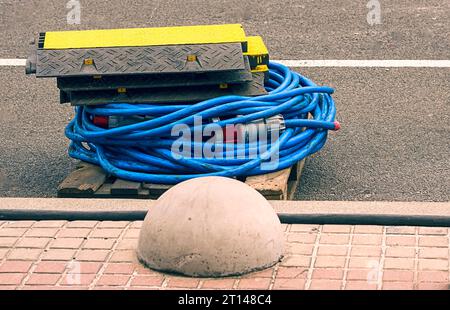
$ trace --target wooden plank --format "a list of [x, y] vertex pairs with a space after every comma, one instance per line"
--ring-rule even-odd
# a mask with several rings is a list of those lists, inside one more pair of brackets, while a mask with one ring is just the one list
[[111, 191], [112, 184], [108, 183], [104, 183], [94, 194], [94, 197], [97, 198], [112, 198]]
[[295, 168], [295, 171], [291, 171], [290, 181], [288, 181], [287, 199], [289, 200], [293, 200], [296, 191], [301, 181], [301, 177], [302, 171], [304, 167], [306, 159], [301, 160], [303, 161], [298, 162]]
[[283, 195], [272, 195], [266, 196], [268, 195], [263, 195], [266, 199], [267, 200], [283, 200]]
[[277, 197], [281, 195], [282, 199], [287, 199], [287, 184], [291, 170], [291, 167], [283, 170], [275, 172], [262, 175], [248, 177], [245, 183], [253, 188], [259, 192], [266, 197]]
[[94, 198], [121, 198], [142, 199], [150, 199], [150, 195], [149, 190], [145, 188], [141, 188], [139, 189], [137, 195], [136, 193], [132, 194], [126, 194], [122, 193], [118, 194], [112, 194], [111, 191], [113, 184], [104, 183], [94, 194]]
[[111, 195], [115, 196], [116, 195], [138, 195], [140, 190], [142, 186], [141, 183], [120, 179], [118, 179], [112, 184], [111, 189]]
[[106, 178], [106, 173], [99, 167], [91, 164], [85, 163], [81, 163], [78, 169], [74, 170], [58, 187], [57, 192], [58, 197], [91, 197], [95, 192], [104, 182]]
[[158, 198], [165, 192], [173, 186], [173, 185], [162, 184], [144, 183], [143, 186], [144, 188], [149, 190], [150, 197], [153, 199], [157, 199]]

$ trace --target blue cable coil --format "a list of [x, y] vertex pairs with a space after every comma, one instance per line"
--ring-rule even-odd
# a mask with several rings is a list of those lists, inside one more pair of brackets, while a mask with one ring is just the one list
[[[305, 77], [278, 63], [269, 62], [269, 79], [264, 85], [269, 94], [256, 97], [224, 96], [188, 105], [162, 104], [139, 104], [115, 103], [96, 106], [81, 106], [76, 108], [76, 117], [66, 126], [65, 134], [71, 141], [68, 154], [74, 158], [100, 166], [109, 174], [124, 179], [133, 181], [163, 184], [174, 184], [196, 177], [211, 176], [240, 177], [263, 174], [284, 169], [320, 150], [326, 142], [328, 130], [338, 130], [340, 126], [335, 120], [336, 110], [331, 94], [335, 91], [329, 87], [320, 87]], [[222, 146], [223, 156], [217, 158], [203, 157], [185, 157], [175, 156], [171, 151], [174, 142], [180, 137], [171, 136], [172, 128], [177, 125], [187, 124], [192, 131], [204, 129], [194, 126], [194, 117], [200, 117], [204, 120], [222, 118], [214, 124], [223, 127], [227, 125], [246, 124], [282, 114], [285, 127], [277, 140], [265, 144], [244, 142], [239, 150], [226, 148], [226, 141]], [[138, 116], [147, 118], [147, 120], [114, 128], [103, 128], [94, 124], [93, 117], [115, 117], [127, 117]], [[261, 168], [261, 164], [270, 160], [273, 155], [278, 154], [278, 162], [269, 171]], [[191, 143], [192, 149], [208, 146], [208, 141]], [[235, 156], [252, 152], [256, 150], [257, 156]]]

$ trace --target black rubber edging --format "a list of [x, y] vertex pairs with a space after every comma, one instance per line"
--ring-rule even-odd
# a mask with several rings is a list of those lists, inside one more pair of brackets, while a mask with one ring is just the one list
[[[450, 227], [450, 216], [404, 215], [375, 215], [371, 214], [367, 215], [346, 214], [297, 214], [277, 213], [282, 224], [327, 224], [350, 225], [371, 225], [394, 226], [417, 226], [440, 227]], [[27, 220], [65, 220], [70, 221], [81, 220], [104, 221], [142, 221], [145, 217], [148, 211], [100, 211], [94, 212], [72, 211], [32, 210], [21, 210], [5, 209], [0, 211], [0, 220], [12, 221]]]
[[350, 225], [368, 225], [391, 226], [416, 226], [439, 227], [450, 227], [450, 216], [404, 215], [377, 215], [371, 214], [367, 215], [361, 214], [278, 214], [281, 222], [288, 224], [327, 224]]

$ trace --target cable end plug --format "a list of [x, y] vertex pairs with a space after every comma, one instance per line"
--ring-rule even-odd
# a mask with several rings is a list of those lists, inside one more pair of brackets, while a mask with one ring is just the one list
[[334, 124], [335, 128], [334, 126], [334, 131], [337, 131], [341, 129], [341, 124], [337, 121], [335, 121]]

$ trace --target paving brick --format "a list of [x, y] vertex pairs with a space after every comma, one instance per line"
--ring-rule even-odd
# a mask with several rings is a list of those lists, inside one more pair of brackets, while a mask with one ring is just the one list
[[396, 269], [409, 270], [414, 268], [414, 259], [412, 258], [386, 258], [384, 262], [384, 269]]
[[321, 244], [318, 248], [318, 255], [321, 256], [330, 256], [328, 255], [337, 256], [346, 256], [349, 250], [349, 247], [345, 245], [323, 245]]
[[27, 231], [28, 232], [24, 235], [27, 237], [48, 237], [53, 238], [56, 234], [58, 232], [58, 228], [34, 228], [34, 227]]
[[68, 222], [66, 221], [39, 221], [35, 223], [33, 227], [44, 228], [59, 228], [63, 226]]
[[43, 262], [39, 262], [33, 272], [36, 273], [48, 273], [46, 274], [52, 273], [56, 273], [61, 274], [65, 269], [67, 265], [67, 263], [66, 262], [54, 261], [41, 261]]
[[90, 238], [118, 238], [122, 232], [122, 229], [106, 228], [95, 228], [90, 236]]
[[95, 290], [105, 290], [109, 291], [114, 290], [125, 290], [125, 287], [121, 286], [96, 286], [92, 289]]
[[449, 280], [449, 273], [446, 271], [419, 271], [417, 277], [417, 281], [420, 282], [448, 282]]
[[19, 239], [18, 237], [0, 237], [0, 248], [9, 248], [13, 246]]
[[309, 244], [314, 244], [316, 240], [317, 236], [316, 234], [302, 233], [289, 233], [287, 236], [288, 243], [289, 242], [295, 242]]
[[336, 234], [326, 233], [322, 233], [320, 237], [320, 244], [329, 244], [346, 245], [349, 243], [350, 237], [348, 234]]
[[391, 235], [386, 237], [386, 245], [391, 246], [415, 246], [416, 242], [416, 237], [414, 236]]
[[6, 256], [10, 250], [6, 248], [0, 248], [0, 260], [6, 257]]
[[315, 268], [331, 268], [335, 267], [338, 268], [342, 268], [345, 266], [345, 262], [346, 258], [345, 257], [325, 256], [320, 256], [316, 258], [315, 264]]
[[121, 239], [116, 248], [118, 250], [135, 250], [137, 247], [138, 239]]
[[391, 246], [386, 248], [386, 257], [415, 257], [416, 251], [417, 250], [413, 247], [397, 246]]
[[104, 271], [104, 274], [129, 274], [131, 275], [135, 269], [135, 265], [130, 263], [108, 263]]
[[416, 229], [415, 227], [407, 226], [397, 226], [393, 227], [387, 227], [386, 232], [387, 234], [408, 235], [414, 235], [416, 231]]
[[43, 254], [42, 259], [44, 261], [69, 261], [73, 259], [75, 255], [76, 251], [77, 250], [63, 249], [52, 249], [50, 250], [49, 250]]
[[449, 241], [447, 237], [443, 236], [420, 236], [419, 241], [419, 246], [422, 247], [448, 247], [449, 245]]
[[26, 261], [4, 261], [4, 262], [0, 264], [0, 273], [27, 273], [30, 268], [32, 264], [32, 262]]
[[48, 245], [51, 240], [55, 240], [53, 238], [43, 237], [44, 238], [34, 237], [25, 237], [18, 242], [16, 246], [18, 248], [37, 248], [44, 249]]
[[385, 290], [411, 290], [415, 287], [414, 286], [413, 282], [384, 282], [382, 285], [382, 289]]
[[236, 281], [235, 279], [206, 279], [208, 280], [204, 280], [201, 286], [201, 288], [206, 289], [228, 289], [226, 290], [232, 289]]
[[82, 286], [82, 287], [91, 285], [96, 278], [96, 274], [86, 274], [68, 273], [70, 274], [65, 274], [62, 278], [61, 285], [70, 286]]
[[350, 251], [350, 255], [352, 256], [379, 257], [381, 256], [381, 247], [377, 246], [352, 246]]
[[89, 234], [91, 231], [91, 229], [87, 228], [64, 228], [60, 230], [58, 234], [58, 238], [86, 238]]
[[97, 274], [103, 265], [102, 263], [96, 262], [79, 262], [79, 273], [84, 274]]
[[43, 273], [41, 274], [37, 274], [33, 273], [26, 282], [26, 285], [55, 285], [58, 281], [61, 276], [60, 274], [47, 274]]
[[0, 237], [20, 237], [28, 230], [25, 228], [1, 228], [0, 231]]
[[8, 256], [8, 260], [29, 260], [33, 261], [38, 259], [43, 250], [39, 249], [28, 249], [24, 248], [22, 249], [13, 249], [9, 252]]
[[133, 278], [131, 282], [131, 286], [135, 286], [154, 287], [161, 287], [163, 283], [164, 279], [164, 277], [163, 276], [143, 275], [138, 275]]
[[311, 258], [310, 256], [294, 255], [289, 255], [284, 258], [281, 263], [282, 266], [286, 266], [303, 267], [309, 267], [311, 262]]
[[448, 259], [449, 257], [449, 249], [447, 248], [429, 247], [419, 248], [419, 258], [437, 258]]
[[110, 252], [111, 251], [105, 250], [82, 250], [77, 253], [76, 258], [77, 261], [87, 261], [98, 262], [102, 262], [106, 261], [107, 258]]
[[26, 274], [27, 273], [0, 273], [0, 283], [3, 285], [17, 285], [21, 284], [21, 281], [25, 278]]
[[277, 271], [276, 276], [276, 278], [306, 278], [308, 273], [308, 268], [300, 267], [286, 267], [280, 266]]
[[137, 259], [136, 254], [134, 250], [122, 250], [118, 251], [114, 251], [110, 259], [110, 262], [137, 262]]
[[117, 274], [113, 275], [109, 274], [103, 274], [99, 279], [96, 285], [103, 286], [125, 286], [130, 278], [132, 276], [130, 275], [121, 275]]
[[197, 288], [200, 282], [199, 279], [195, 278], [181, 277], [168, 277], [167, 286], [170, 288]]
[[314, 245], [313, 244], [293, 243], [289, 243], [287, 246], [286, 252], [290, 254], [301, 255], [312, 255], [314, 247]]
[[98, 228], [125, 228], [131, 222], [125, 221], [103, 221], [99, 223]]
[[33, 221], [10, 221], [12, 222], [7, 222], [3, 228], [28, 228], [32, 226], [37, 222]]
[[343, 233], [347, 234], [351, 232], [352, 225], [324, 225], [322, 229], [322, 233]]
[[285, 289], [292, 290], [303, 290], [305, 286], [306, 280], [304, 279], [295, 279], [277, 278], [274, 283], [273, 289], [278, 289], [287, 290]]
[[242, 276], [245, 278], [251, 277], [260, 278], [265, 277], [270, 278], [272, 277], [274, 272], [274, 268], [273, 268], [264, 269], [264, 270], [253, 272]]
[[84, 249], [103, 249], [108, 250], [112, 249], [113, 246], [116, 241], [116, 239], [103, 239], [95, 238], [93, 239], [88, 239], [83, 246]]
[[377, 288], [377, 283], [367, 282], [369, 281], [354, 280], [350, 280], [352, 281], [347, 281], [345, 288], [345, 290], [376, 290]]
[[342, 281], [338, 280], [313, 280], [309, 288], [311, 290], [337, 290], [341, 289], [342, 285]]
[[292, 232], [312, 232], [314, 233], [318, 232], [319, 228], [319, 225], [312, 225], [296, 224], [292, 224], [289, 231]]
[[82, 238], [58, 238], [51, 242], [50, 247], [50, 248], [69, 249], [75, 249], [79, 248], [84, 241], [86, 239]]
[[146, 267], [139, 263], [136, 263], [132, 265], [136, 266], [135, 267], [135, 274], [140, 275], [151, 275], [155, 276], [163, 274], [159, 272]]
[[384, 270], [383, 273], [383, 281], [390, 282], [394, 281], [395, 282], [399, 282], [397, 281], [404, 282], [413, 282], [414, 278], [414, 271], [410, 270]]
[[141, 228], [143, 223], [143, 221], [134, 221], [136, 222], [131, 222], [130, 227], [131, 228]]
[[73, 222], [68, 222], [66, 226], [68, 228], [91, 228], [95, 227], [98, 223], [97, 221], [71, 221]]
[[[349, 269], [346, 276], [347, 280], [365, 280], [366, 282], [371, 279], [375, 281], [377, 280], [377, 270], [367, 269]], [[374, 279], [371, 278], [373, 277]]]
[[239, 281], [238, 288], [241, 289], [255, 289], [266, 290], [269, 288], [271, 280], [270, 278], [250, 278], [246, 279], [242, 279]]
[[370, 269], [377, 268], [378, 265], [379, 267], [380, 262], [378, 258], [374, 257], [351, 257], [349, 263], [349, 268], [366, 268]]
[[447, 235], [448, 233], [448, 229], [446, 228], [428, 227], [419, 227], [419, 235]]
[[448, 272], [448, 260], [446, 259], [419, 259], [419, 263], [418, 266], [419, 270], [447, 270]]
[[88, 287], [86, 286], [53, 286], [43, 285], [39, 286], [35, 285], [27, 285], [23, 287], [22, 290], [35, 290], [33, 291], [40, 290], [46, 290], [44, 291], [53, 290], [61, 291], [72, 290], [88, 290]]
[[382, 241], [382, 235], [378, 234], [355, 234], [353, 237], [352, 241], [352, 245], [381, 245]]
[[448, 290], [449, 285], [448, 282], [436, 283], [427, 282], [423, 282], [418, 284], [417, 289], [422, 290]]
[[125, 233], [123, 237], [124, 239], [133, 238], [138, 238], [140, 233], [140, 229], [128, 229]]
[[384, 227], [383, 226], [365, 225], [357, 225], [356, 227], [355, 225], [354, 232], [356, 234], [382, 234], [384, 229]]
[[342, 268], [315, 268], [313, 271], [312, 275], [312, 279], [321, 279], [338, 280], [343, 279], [344, 273]]

